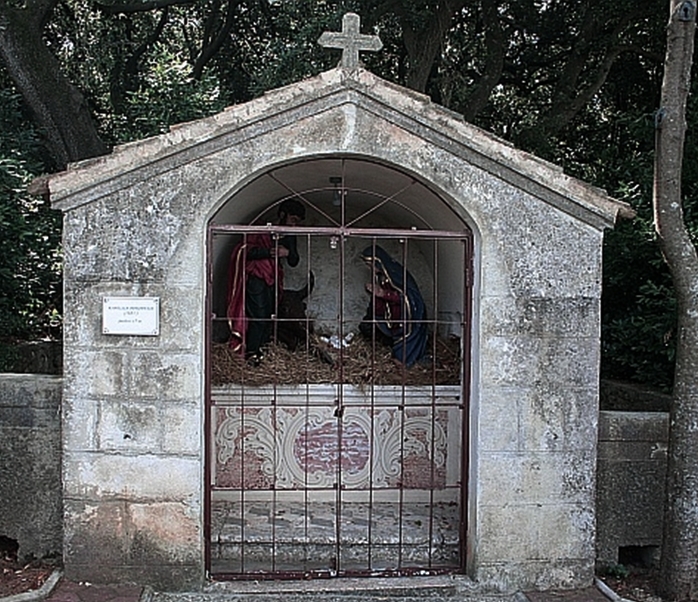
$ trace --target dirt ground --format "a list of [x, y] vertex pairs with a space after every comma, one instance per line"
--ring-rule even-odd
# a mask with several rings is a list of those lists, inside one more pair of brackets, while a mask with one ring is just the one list
[[639, 602], [663, 602], [663, 599], [656, 595], [656, 586], [657, 576], [655, 572], [645, 569], [634, 569], [631, 567], [627, 576], [621, 577], [614, 577], [604, 576], [600, 578], [617, 594], [623, 598]]
[[[23, 566], [13, 561], [0, 560], [0, 598], [31, 591], [40, 588], [46, 581], [57, 567], [55, 563], [49, 560], [37, 561]], [[655, 593], [656, 574], [646, 570], [630, 570], [626, 577], [613, 577], [605, 576], [601, 579], [617, 594], [625, 599], [640, 602], [664, 602]], [[557, 598], [562, 602], [566, 601], [565, 592], [557, 592]]]
[[23, 565], [11, 560], [0, 560], [0, 598], [22, 593], [38, 589], [45, 583], [57, 566], [49, 561], [36, 561]]

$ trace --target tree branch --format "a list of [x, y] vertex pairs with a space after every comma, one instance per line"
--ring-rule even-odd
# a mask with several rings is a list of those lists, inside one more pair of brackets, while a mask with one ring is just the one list
[[36, 26], [42, 29], [49, 19], [53, 11], [60, 1], [61, 0], [34, 0], [36, 1], [27, 3], [27, 8], [24, 8], [25, 11], [31, 9], [32, 15], [32, 19]]
[[409, 24], [404, 10], [398, 9], [403, 32], [403, 40], [408, 54], [409, 64], [406, 81], [408, 87], [421, 92], [425, 91], [434, 62], [456, 11], [463, 7], [469, 0], [448, 0], [438, 3], [436, 11], [422, 28], [417, 29]]
[[485, 29], [485, 41], [486, 55], [483, 73], [465, 105], [464, 118], [471, 122], [475, 117], [486, 105], [493, 89], [500, 82], [503, 70], [506, 51], [504, 32], [500, 21], [496, 0], [482, 0], [482, 12]]
[[[83, 95], [62, 73], [56, 60], [42, 39], [43, 30], [37, 20], [37, 13], [23, 9], [10, 9], [0, 4], [0, 60], [15, 83], [45, 139], [46, 145], [57, 168], [62, 169], [70, 162], [97, 156], [106, 153], [108, 149], [100, 137]], [[29, 4], [40, 12], [56, 6], [53, 0], [47, 0], [36, 4]]]
[[[592, 6], [586, 10], [577, 39], [568, 57], [561, 74], [557, 81], [550, 106], [533, 125], [521, 133], [520, 140], [533, 151], [545, 141], [556, 135], [573, 120], [579, 112], [603, 86], [614, 63], [626, 47], [618, 42], [620, 36], [635, 15], [630, 11], [625, 12], [607, 36], [606, 48], [601, 58], [594, 67], [589, 68], [590, 58], [599, 44], [600, 30], [605, 25], [597, 19]], [[585, 78], [588, 82], [585, 86], [579, 81]]]
[[194, 4], [196, 0], [151, 0], [132, 4], [106, 4], [99, 2], [94, 2], [94, 7], [105, 14], [130, 14], [142, 12], [146, 12], [178, 5], [185, 5]]
[[169, 14], [169, 9], [165, 8], [162, 12], [159, 20], [154, 30], [147, 37], [132, 53], [125, 62], [122, 69], [118, 68], [118, 65], [112, 70], [110, 86], [110, 96], [112, 104], [116, 108], [121, 108], [125, 96], [125, 92], [136, 89], [135, 83], [137, 80], [138, 71], [140, 60], [149, 48], [153, 46], [159, 39], [167, 23]]
[[240, 5], [240, 0], [228, 0], [225, 21], [213, 39], [208, 43], [204, 40], [201, 52], [195, 63], [193, 70], [193, 77], [198, 80], [201, 76], [205, 67], [208, 63], [218, 51], [227, 38], [232, 28], [234, 20], [234, 11]]

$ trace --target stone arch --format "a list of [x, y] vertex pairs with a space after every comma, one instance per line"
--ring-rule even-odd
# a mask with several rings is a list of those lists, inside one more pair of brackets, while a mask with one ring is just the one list
[[[333, 154], [309, 155], [293, 161], [270, 161], [257, 171], [228, 186], [211, 206], [206, 224], [250, 224], [259, 218], [273, 219], [276, 204], [299, 193], [301, 198], [309, 193], [314, 203], [327, 204], [326, 197], [333, 195], [334, 186], [329, 180], [342, 172], [342, 162], [350, 165], [348, 177], [370, 182], [369, 188], [382, 178], [379, 189], [366, 189], [358, 191], [363, 197], [364, 208], [372, 202], [378, 202], [397, 193], [411, 195], [406, 204], [411, 212], [405, 211], [396, 220], [391, 210], [398, 204], [390, 202], [379, 218], [385, 224], [392, 222], [392, 227], [416, 228], [449, 231], [466, 230], [473, 238], [473, 279], [478, 277], [480, 230], [475, 219], [468, 211], [466, 202], [458, 198], [458, 191], [449, 191], [409, 168], [391, 163], [380, 157], [353, 153], [335, 153]], [[212, 254], [214, 281], [223, 281], [227, 262], [226, 249], [213, 247]], [[305, 169], [317, 170], [307, 185], [299, 184], [304, 180], [299, 174]], [[408, 180], [415, 184], [410, 191], [401, 190]], [[357, 192], [355, 186], [348, 185], [347, 195]], [[290, 273], [292, 287], [301, 284]], [[395, 174], [395, 182], [385, 178], [385, 174]], [[269, 186], [269, 178], [279, 179], [275, 185]], [[373, 173], [359, 172], [369, 165]], [[415, 218], [413, 222], [405, 221], [411, 217]], [[216, 311], [216, 298], [213, 303]]]
[[[449, 387], [434, 379], [432, 393], [406, 379], [386, 396], [385, 387], [376, 386], [369, 410], [354, 389], [342, 381], [334, 382], [335, 392], [327, 391], [327, 384], [306, 385], [305, 411], [312, 426], [296, 424], [298, 416], [292, 412], [278, 422], [293, 422], [292, 437], [281, 427], [273, 432], [240, 439], [244, 420], [252, 430], [266, 431], [268, 422], [276, 423], [276, 412], [258, 401], [239, 401], [247, 395], [256, 400], [255, 393], [245, 393], [244, 376], [231, 387], [216, 381], [209, 382], [208, 429], [212, 450], [207, 473], [213, 475], [207, 498], [213, 516], [240, 512], [236, 523], [252, 526], [243, 509], [247, 488], [277, 490], [268, 479], [278, 479], [280, 489], [301, 487], [299, 474], [310, 475], [308, 464], [304, 470], [296, 462], [273, 459], [292, 455], [300, 433], [318, 428], [324, 438], [334, 426], [307, 396], [337, 395], [337, 386], [356, 406], [347, 411], [343, 428], [371, 448], [362, 465], [359, 458], [353, 466], [359, 473], [343, 475], [348, 487], [369, 490], [369, 497], [386, 495], [387, 489], [408, 490], [407, 498], [452, 495], [457, 487], [456, 501], [447, 503], [451, 523], [450, 544], [437, 553], [449, 558], [436, 561], [428, 552], [424, 558], [406, 559], [408, 549], [400, 547], [399, 558], [383, 559], [388, 544], [377, 540], [373, 547], [381, 550], [358, 567], [353, 560], [336, 560], [344, 552], [330, 553], [323, 566], [285, 565], [284, 553], [297, 558], [301, 544], [279, 539], [273, 543], [265, 558], [255, 556], [250, 569], [240, 557], [231, 564], [223, 560], [231, 555], [214, 520], [208, 543], [209, 568], [213, 574], [245, 574], [249, 571], [272, 575], [335, 572], [339, 574], [368, 574], [376, 571], [375, 563], [387, 562], [383, 568], [390, 573], [408, 573], [414, 569], [457, 572], [465, 569], [466, 534], [460, 527], [466, 512], [465, 485], [468, 479], [464, 431], [471, 421], [467, 413], [471, 370], [460, 365], [471, 361], [473, 232], [462, 216], [463, 210], [453, 198], [448, 202], [436, 187], [408, 171], [365, 156], [345, 155], [312, 157], [272, 167], [249, 178], [218, 203], [209, 220], [210, 313], [220, 318], [227, 258], [236, 240], [246, 235], [235, 230], [256, 223], [263, 228], [274, 219], [276, 205], [287, 198], [298, 198], [306, 204], [307, 219], [298, 236], [305, 236], [308, 258], [300, 274], [313, 273], [317, 297], [328, 298], [334, 285], [343, 289], [350, 272], [362, 270], [351, 263], [359, 247], [377, 236], [388, 249], [403, 249], [403, 260], [424, 288], [429, 312], [433, 315], [431, 326], [434, 350], [438, 334], [458, 340], [458, 374]], [[399, 398], [412, 397], [415, 407], [398, 420], [394, 410], [384, 409], [382, 419], [393, 425], [383, 427], [397, 437], [400, 429], [415, 432], [406, 438], [416, 447], [433, 446], [424, 452], [432, 462], [429, 488], [414, 473], [421, 470], [404, 450], [397, 456], [380, 456], [389, 443], [372, 439], [376, 426], [373, 418], [375, 399]], [[350, 286], [341, 295], [340, 309], [310, 300], [307, 311], [327, 335], [345, 335], [344, 326], [352, 330], [358, 325], [357, 314], [353, 314], [354, 323], [348, 316], [355, 309], [358, 286]], [[324, 266], [318, 246], [335, 237], [342, 238], [342, 258], [338, 285], [332, 279], [333, 265]], [[259, 474], [251, 482], [236, 472], [234, 455], [247, 445], [256, 450], [244, 462], [259, 462]], [[218, 375], [220, 356], [210, 350], [224, 342], [218, 338], [215, 317], [210, 332], [209, 363]], [[316, 488], [333, 480], [315, 465], [311, 480]], [[287, 395], [279, 405], [294, 406], [290, 400], [295, 394], [274, 385], [273, 397]], [[279, 450], [263, 452], [261, 440], [277, 441]], [[430, 510], [426, 520], [434, 524], [445, 521]], [[332, 312], [339, 313], [339, 330], [332, 331]], [[369, 503], [367, 512], [378, 512], [387, 505]], [[458, 402], [436, 408], [449, 395]], [[245, 549], [244, 534], [232, 546]], [[226, 507], [224, 501], [239, 497], [239, 504]], [[402, 477], [389, 477], [399, 464]], [[247, 390], [265, 389], [265, 384], [255, 383]], [[248, 404], [255, 408], [253, 415], [243, 415]], [[309, 540], [302, 543], [307, 546], [316, 544]], [[345, 452], [335, 450], [338, 459]], [[279, 494], [285, 504], [290, 499]], [[307, 486], [314, 497], [318, 492]], [[405, 532], [408, 539], [417, 535]], [[423, 545], [433, 549], [433, 542]]]

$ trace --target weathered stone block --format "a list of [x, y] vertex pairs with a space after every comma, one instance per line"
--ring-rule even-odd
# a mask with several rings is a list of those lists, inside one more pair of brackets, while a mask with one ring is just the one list
[[203, 357], [195, 355], [178, 355], [172, 354], [164, 355], [154, 352], [143, 352], [130, 354], [129, 374], [127, 375], [128, 391], [133, 398], [147, 399], [178, 400], [186, 401], [200, 398], [203, 389], [202, 374]]
[[202, 408], [195, 404], [187, 404], [170, 402], [161, 406], [161, 427], [163, 432], [162, 451], [169, 454], [194, 455], [200, 456], [201, 452], [202, 432]]
[[131, 549], [131, 559], [143, 562], [151, 562], [154, 557], [161, 556], [168, 564], [195, 564], [201, 561], [200, 547], [203, 535], [201, 525], [201, 507], [191, 499], [186, 502], [164, 502], [144, 504], [130, 504], [128, 508], [129, 512], [134, 544]]
[[539, 387], [489, 387], [481, 392], [479, 403], [479, 446], [484, 451], [513, 451], [534, 450], [556, 452], [568, 450], [588, 451], [596, 449], [597, 398], [595, 389], [562, 389], [553, 382]]
[[97, 431], [99, 411], [99, 402], [88, 399], [66, 397], [63, 401], [63, 446], [66, 451], [92, 451], [97, 450]]
[[604, 411], [602, 415], [604, 419], [599, 422], [599, 440], [606, 442], [616, 441], [627, 442], [631, 441], [662, 442], [667, 441], [669, 433], [669, 427], [668, 414], [661, 412], [638, 412]]
[[64, 486], [66, 495], [75, 498], [96, 499], [153, 500], [178, 500], [187, 499], [199, 491], [201, 480], [201, 467], [198, 458], [184, 458], [148, 455], [122, 455], [99, 453], [75, 453], [71, 452], [64, 455]]
[[64, 377], [64, 396], [77, 399], [81, 398], [122, 397], [126, 395], [126, 376], [128, 372], [128, 354], [122, 351], [99, 350], [93, 349], [89, 350], [70, 348], [65, 352]]
[[158, 343], [160, 349], [189, 351], [200, 354], [203, 347], [200, 325], [203, 323], [205, 302], [200, 289], [175, 285], [160, 293], [161, 299], [160, 309], [161, 313], [160, 321], [161, 329]]
[[480, 353], [481, 376], [483, 384], [499, 386], [511, 386], [534, 385], [540, 387], [544, 390], [554, 384], [565, 383], [567, 387], [578, 388], [590, 387], [590, 375], [598, 374], [599, 353], [598, 340], [589, 338], [537, 338], [523, 335], [512, 337], [492, 337], [481, 340]]
[[667, 454], [667, 438], [658, 437], [648, 441], [630, 439], [624, 440], [603, 441], [599, 446], [599, 462], [604, 462], [610, 465], [615, 464], [624, 464], [631, 470], [635, 463], [650, 462], [666, 462]]
[[139, 451], [146, 453], [150, 450], [158, 450], [160, 446], [160, 434], [162, 424], [158, 407], [153, 404], [134, 402], [126, 402], [106, 400], [100, 403], [100, 415], [98, 431], [99, 449], [104, 450], [122, 451], [127, 454]]
[[481, 488], [480, 501], [485, 505], [496, 505], [504, 499], [514, 500], [518, 504], [530, 506], [534, 504], [593, 504], [594, 494], [595, 454], [574, 451], [553, 453], [492, 453], [482, 454], [480, 461]]
[[489, 584], [494, 590], [508, 592], [525, 590], [532, 591], [544, 591], [550, 589], [571, 589], [592, 587], [594, 580], [594, 566], [593, 561], [586, 559], [553, 559], [549, 560], [533, 560], [518, 562], [508, 562], [482, 563], [474, 576], [478, 582]]
[[125, 502], [101, 502], [93, 504], [77, 500], [66, 500], [65, 570], [68, 577], [82, 576], [102, 583], [129, 582], [171, 590], [198, 587], [203, 577], [203, 567], [201, 563], [199, 522], [183, 503], [162, 503], [132, 504]]
[[479, 558], [484, 563], [499, 562], [511, 562], [515, 564], [521, 561], [551, 559], [562, 561], [571, 559], [592, 562], [594, 557], [595, 523], [593, 505], [559, 504], [534, 503], [529, 505], [520, 504], [490, 505], [481, 505]]
[[480, 392], [478, 420], [479, 425], [478, 434], [478, 447], [482, 452], [495, 451], [518, 451], [521, 447], [522, 442], [521, 405], [526, 393], [525, 389], [502, 387], [488, 387]]
[[618, 561], [619, 548], [627, 546], [648, 546], [657, 549], [661, 547], [665, 488], [669, 415], [662, 412], [604, 412], [600, 412], [599, 433], [599, 454], [596, 498], [598, 517], [597, 561], [601, 565], [615, 565]]
[[563, 389], [557, 382], [546, 386], [529, 388], [522, 398], [520, 419], [522, 436], [521, 444], [523, 448], [530, 450], [591, 452], [596, 450], [596, 440], [598, 416], [598, 398], [596, 389], [591, 382], [588, 387]]
[[538, 336], [575, 337], [588, 337], [590, 331], [597, 331], [600, 318], [600, 304], [598, 298], [582, 297], [564, 297], [553, 296], [540, 298], [524, 297], [483, 297], [481, 306], [482, 322], [487, 329], [484, 334], [488, 336], [517, 336], [523, 334]]
[[108, 201], [103, 200], [81, 207], [65, 217], [63, 238], [65, 247], [71, 250], [66, 256], [64, 267], [68, 282], [124, 282], [135, 281], [144, 283], [162, 281], [164, 272], [170, 260], [185, 237], [182, 231], [188, 227], [187, 211], [179, 213], [172, 210], [172, 206], [182, 202], [176, 178], [170, 178], [168, 191], [157, 194], [155, 181], [148, 185], [150, 194], [139, 199], [146, 199], [146, 208], [127, 197], [139, 193], [132, 189], [121, 202], [119, 211], [112, 211]]
[[[0, 408], [6, 409], [13, 408], [24, 408], [28, 413], [29, 419], [33, 421], [31, 417], [36, 411], [45, 410], [53, 413], [60, 404], [60, 386], [62, 382], [61, 377], [32, 374], [10, 374], [0, 374]], [[23, 426], [30, 426], [33, 424], [26, 424]]]

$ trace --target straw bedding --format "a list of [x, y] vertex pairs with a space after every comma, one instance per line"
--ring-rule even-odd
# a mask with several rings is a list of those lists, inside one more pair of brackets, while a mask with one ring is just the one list
[[361, 386], [373, 384], [419, 386], [453, 384], [459, 384], [461, 368], [460, 351], [460, 341], [455, 338], [446, 340], [439, 338], [429, 341], [429, 354], [423, 361], [408, 369], [393, 359], [389, 348], [362, 337], [355, 337], [346, 348], [337, 349], [324, 342], [314, 334], [306, 344], [293, 352], [279, 344], [273, 343], [266, 348], [263, 361], [257, 366], [251, 365], [239, 354], [232, 351], [226, 343], [212, 344], [212, 381], [215, 386], [230, 384], [243, 384], [247, 386], [258, 386], [274, 384], [283, 385], [305, 383], [335, 383], [340, 382]]

